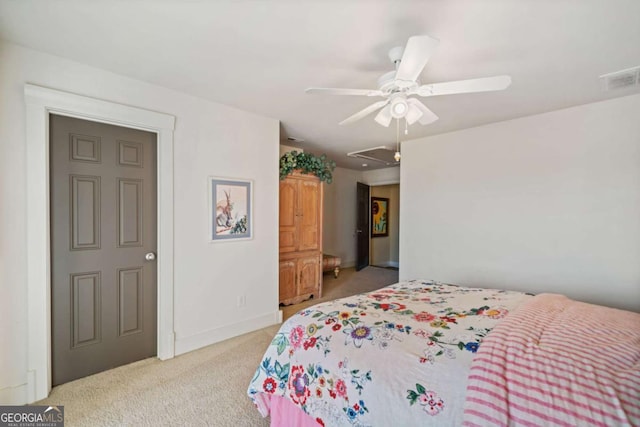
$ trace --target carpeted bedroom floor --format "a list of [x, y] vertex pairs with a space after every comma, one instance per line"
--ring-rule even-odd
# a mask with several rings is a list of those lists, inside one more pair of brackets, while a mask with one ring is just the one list
[[[48, 398], [35, 403], [43, 405], [64, 405], [65, 425], [70, 426], [269, 426], [269, 420], [261, 417], [246, 395], [246, 389], [265, 350], [280, 326], [275, 325], [185, 354], [163, 362], [153, 358], [147, 359], [71, 382], [54, 388]], [[334, 279], [332, 274], [324, 274], [323, 297], [282, 308], [285, 320], [298, 311], [316, 303], [377, 289], [398, 281], [398, 272], [390, 269], [368, 267], [358, 273], [352, 268], [342, 270], [338, 279]]]

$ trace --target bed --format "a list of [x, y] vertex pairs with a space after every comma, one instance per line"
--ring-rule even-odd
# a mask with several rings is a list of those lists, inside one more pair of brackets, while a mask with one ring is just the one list
[[317, 305], [303, 310], [283, 323], [266, 352], [248, 388], [248, 394], [263, 417], [271, 416], [271, 425], [323, 426], [504, 425], [640, 425], [640, 314], [575, 302], [561, 295], [543, 294], [538, 296], [512, 291], [463, 287], [429, 281], [414, 280], [401, 282], [375, 291]]

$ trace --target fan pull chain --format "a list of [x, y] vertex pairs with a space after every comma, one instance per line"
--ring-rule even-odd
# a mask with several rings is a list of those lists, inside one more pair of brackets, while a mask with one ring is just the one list
[[396, 149], [396, 153], [394, 154], [394, 158], [396, 162], [399, 162], [401, 158], [401, 156], [399, 146], [399, 120], [401, 119], [396, 119], [396, 145], [397, 143]]

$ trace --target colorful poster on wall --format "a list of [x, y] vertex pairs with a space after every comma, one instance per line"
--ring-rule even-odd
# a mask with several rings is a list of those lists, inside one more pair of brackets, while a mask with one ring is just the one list
[[388, 230], [389, 214], [388, 216], [389, 199], [387, 198], [371, 197], [371, 215], [372, 219], [371, 224], [372, 224], [371, 237], [381, 237], [388, 236]]

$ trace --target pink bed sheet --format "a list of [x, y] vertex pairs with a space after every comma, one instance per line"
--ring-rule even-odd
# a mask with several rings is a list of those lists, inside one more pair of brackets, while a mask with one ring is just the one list
[[258, 394], [255, 402], [261, 414], [264, 416], [270, 415], [270, 423], [271, 427], [289, 427], [293, 426], [300, 427], [316, 427], [322, 425], [286, 398], [278, 395]]

